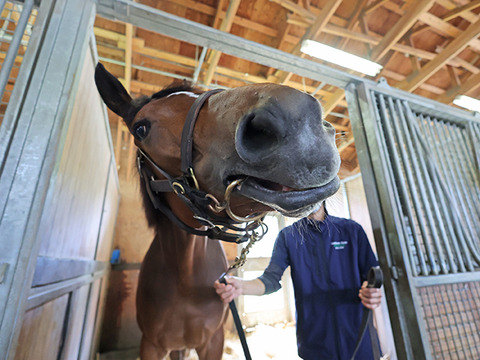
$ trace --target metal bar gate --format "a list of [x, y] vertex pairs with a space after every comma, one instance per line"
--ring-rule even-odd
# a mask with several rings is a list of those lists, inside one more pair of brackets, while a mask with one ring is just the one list
[[401, 359], [480, 359], [480, 173], [479, 169], [480, 147], [480, 121], [471, 114], [439, 103], [391, 88], [387, 84], [352, 83], [347, 86], [346, 93], [361, 168], [381, 264], [384, 269], [388, 269], [385, 287], [398, 355]]

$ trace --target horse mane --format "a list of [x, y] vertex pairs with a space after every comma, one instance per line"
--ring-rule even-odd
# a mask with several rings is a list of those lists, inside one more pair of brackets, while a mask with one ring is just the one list
[[[202, 92], [197, 88], [196, 88], [189, 82], [185, 80], [181, 81], [176, 80], [172, 83], [163, 89], [155, 93], [149, 97], [145, 96], [135, 99], [132, 103], [135, 109], [132, 113], [133, 115], [131, 121], [142, 107], [152, 100], [162, 98], [174, 93], [183, 91], [196, 92]], [[142, 197], [144, 209], [148, 225], [158, 231], [163, 223], [167, 219], [165, 215], [154, 207], [147, 192], [145, 183], [143, 179], [140, 179], [140, 190]], [[160, 193], [159, 200], [165, 203], [164, 195]]]

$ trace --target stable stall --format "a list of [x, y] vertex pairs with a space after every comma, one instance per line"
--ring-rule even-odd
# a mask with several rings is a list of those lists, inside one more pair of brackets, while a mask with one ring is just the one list
[[[288, 85], [315, 96], [322, 104], [325, 116], [338, 133], [337, 146], [342, 159], [340, 191], [326, 203], [333, 214], [354, 219], [365, 228], [385, 276], [384, 293], [387, 300], [375, 319], [382, 346], [391, 359], [477, 359], [480, 353], [479, 285], [480, 279], [480, 121], [476, 114], [449, 105], [461, 94], [479, 98], [480, 6], [478, 1], [447, 0], [429, 1], [339, 1], [219, 1], [42, 0], [0, 1], [0, 99], [0, 355], [6, 359], [136, 359], [141, 335], [136, 323], [135, 294], [141, 262], [153, 236], [143, 214], [138, 188], [133, 139], [119, 117], [106, 109], [96, 90], [93, 75], [96, 62], [102, 62], [133, 95], [150, 95], [177, 79], [191, 81], [203, 89], [228, 88], [267, 81]], [[276, 330], [283, 329], [289, 354], [295, 354], [293, 297], [288, 272], [283, 277], [283, 290], [267, 297], [239, 299], [238, 304], [250, 343], [259, 347], [256, 358], [266, 356], [281, 359], [288, 350], [259, 342], [256, 336], [283, 336]], [[378, 75], [366, 75], [302, 54], [299, 47], [305, 39], [314, 39], [383, 64]], [[267, 265], [276, 233], [294, 220], [274, 215], [268, 217], [269, 231], [237, 276], [257, 277]], [[224, 359], [242, 358], [232, 322], [228, 321]], [[225, 243], [228, 259], [232, 262], [242, 247]]]

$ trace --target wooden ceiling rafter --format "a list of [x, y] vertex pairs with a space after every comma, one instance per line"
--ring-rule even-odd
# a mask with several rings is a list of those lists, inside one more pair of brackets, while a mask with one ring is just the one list
[[[376, 45], [382, 40], [382, 36], [378, 34], [373, 34], [369, 30], [369, 34], [352, 31], [333, 24], [329, 24], [324, 27], [324, 32], [328, 34], [344, 37], [362, 42], [367, 44]], [[398, 43], [396, 43], [390, 49], [408, 55], [414, 55], [423, 59], [433, 59], [437, 54], [429, 51]], [[469, 71], [475, 73], [480, 71], [477, 67], [459, 58], [451, 60], [449, 63], [453, 66], [458, 67], [463, 67]], [[293, 43], [299, 40], [292, 36], [286, 40]], [[308, 26], [306, 22], [304, 26]]]
[[[292, 54], [297, 55], [303, 57], [304, 55], [301, 51], [302, 42], [307, 39], [315, 40], [323, 30], [326, 25], [335, 12], [342, 2], [344, 0], [328, 0], [328, 1], [318, 15], [310, 28], [306, 32], [302, 38], [298, 41], [291, 52]], [[289, 80], [293, 74], [278, 70], [273, 76], [277, 82], [282, 84]]]
[[414, 73], [405, 80], [395, 86], [399, 88], [408, 91], [413, 91], [420, 85], [425, 82], [428, 78], [446, 64], [448, 60], [454, 57], [458, 54], [474, 41], [474, 39], [480, 35], [480, 20], [476, 20], [478, 21], [472, 24], [449, 44], [444, 50], [439, 53], [437, 57], [430, 61], [416, 73]]
[[[189, 67], [192, 72], [196, 65], [195, 59], [188, 57], [171, 53], [161, 50], [145, 47], [143, 39], [135, 38], [133, 41], [133, 52], [140, 54], [146, 55], [157, 60], [162, 61], [162, 60]], [[267, 82], [267, 78], [262, 76], [254, 75], [224, 67], [218, 66], [216, 71], [218, 74], [230, 77], [246, 83], [258, 83]], [[320, 90], [313, 86], [301, 84], [290, 80], [287, 84], [288, 85], [303, 91], [305, 88], [308, 93], [317, 92], [322, 96], [326, 96], [330, 93]], [[135, 68], [140, 68], [137, 66], [132, 66]], [[203, 86], [205, 84], [199, 84]]]
[[401, 17], [389, 31], [385, 35], [382, 39], [372, 50], [369, 58], [373, 61], [378, 61], [392, 48], [393, 44], [398, 42], [415, 23], [421, 14], [429, 10], [435, 1], [436, 0], [419, 0], [416, 5], [409, 10], [405, 15]]
[[372, 3], [372, 4], [365, 8], [364, 13], [367, 15], [372, 12], [381, 7], [390, 0], [378, 0]]
[[[364, 8], [369, 1], [370, 0], [360, 0], [362, 1], [358, 1], [355, 9], [353, 14], [348, 21], [346, 28], [346, 30], [353, 31], [359, 23], [361, 17], [362, 19], [365, 14], [364, 9]], [[338, 48], [343, 49], [344, 49], [347, 44], [349, 40], [350, 39], [345, 37], [341, 39], [338, 45]]]
[[[351, 39], [374, 45], [378, 44], [382, 39], [381, 35], [372, 35], [364, 34], [346, 29], [334, 24], [327, 24], [323, 30], [326, 33]], [[428, 51], [397, 43], [391, 49], [405, 54], [414, 55], [420, 58], [430, 60], [434, 58], [436, 54]], [[457, 58], [449, 61], [450, 65], [467, 69], [468, 71], [476, 73], [480, 71], [477, 67], [461, 59]], [[262, 30], [253, 28], [266, 35], [277, 38], [278, 34], [277, 30], [263, 26]], [[285, 41], [292, 43], [298, 43], [298, 38], [287, 33], [289, 32], [284, 32], [281, 37]], [[118, 46], [122, 48], [124, 47], [122, 40], [124, 41], [124, 37], [120, 34], [118, 34]], [[102, 36], [103, 29], [95, 28], [95, 32], [97, 36]], [[225, 12], [223, 11], [218, 12], [219, 17], [224, 16]], [[242, 26], [238, 21], [234, 21], [234, 23]], [[210, 10], [203, 13], [212, 14]], [[252, 24], [249, 23], [245, 25], [251, 26]], [[201, 9], [205, 9], [204, 5]], [[235, 19], [239, 18], [237, 15]]]
[[[457, 17], [465, 17], [467, 21], [469, 17], [471, 20], [475, 21], [474, 17], [478, 17], [477, 15], [470, 12], [480, 6], [480, 0], [474, 0], [458, 8], [453, 9], [443, 16], [441, 17], [445, 21], [449, 21]], [[473, 20], [472, 18], [473, 15]]]
[[[210, 6], [206, 4], [201, 4], [196, 2], [192, 0], [167, 0], [170, 2], [177, 5], [184, 7], [188, 9], [197, 11], [202, 14], [210, 16], [214, 16], [218, 13], [219, 18], [224, 18], [226, 13], [226, 12], [220, 9]], [[275, 38], [278, 34], [274, 28], [260, 24], [249, 19], [247, 19], [237, 15], [235, 15], [233, 19], [233, 24], [252, 30], [257, 31], [261, 33]]]
[[[450, 104], [460, 93], [480, 97], [480, 42], [475, 31], [470, 31], [471, 25], [480, 19], [480, 0], [463, 1], [457, 0], [260, 0], [244, 0], [233, 14], [229, 13], [229, 5], [238, 0], [218, 0], [213, 2], [189, 0], [166, 0], [157, 4], [158, 9], [220, 30], [223, 24], [228, 24], [228, 31], [237, 36], [301, 56], [299, 49], [301, 42], [307, 36], [322, 34], [327, 43], [341, 49], [348, 45], [349, 51], [383, 64], [384, 68], [378, 76], [385, 76], [392, 85]], [[233, 55], [220, 59], [221, 54], [206, 45], [199, 58], [199, 44], [193, 57], [194, 49], [187, 43], [170, 48], [154, 48], [156, 33], [141, 30], [140, 36], [132, 38], [133, 74], [130, 87], [132, 92], [146, 95], [159, 90], [167, 83], [169, 77], [186, 78], [201, 86], [207, 85], [215, 77], [215, 87], [229, 87], [268, 81], [280, 82], [311, 94], [321, 102], [326, 117], [341, 135], [336, 139], [341, 154], [344, 174], [358, 169], [358, 165], [348, 112], [343, 90], [332, 85], [299, 76], [271, 67], [248, 63], [248, 58], [237, 58]], [[127, 44], [122, 25], [111, 23], [104, 26], [95, 27], [95, 34], [100, 41], [97, 47], [101, 60], [110, 61], [115, 74], [123, 79], [124, 54]], [[171, 43], [172, 39], [168, 40], [160, 38], [159, 43]], [[267, 8], [270, 15], [258, 13]], [[149, 71], [156, 75], [148, 76]]]
[[[429, 10], [433, 4], [435, 0], [421, 0], [416, 3], [416, 5], [410, 8], [407, 12], [385, 35], [382, 39], [372, 50], [370, 54], [370, 60], [377, 62], [386, 55], [388, 51], [390, 51], [394, 44], [399, 41], [418, 19], [421, 14]], [[338, 89], [334, 94], [327, 102], [325, 106], [325, 111], [327, 114], [335, 108], [345, 95], [343, 89]]]
[[[477, 19], [478, 15], [477, 15], [470, 10], [472, 10], [476, 7], [479, 6], [474, 3], [477, 1], [470, 1], [470, 5], [472, 2], [474, 6], [472, 9], [462, 11], [457, 15], [460, 16], [470, 22], [475, 22]], [[457, 4], [449, 0], [437, 0], [437, 3], [446, 9], [450, 11], [454, 11], [455, 9], [461, 9], [461, 7], [459, 8]], [[448, 13], [443, 16], [446, 17], [450, 16], [449, 13]]]
[[443, 94], [437, 97], [436, 100], [447, 104], [451, 104], [457, 95], [458, 94], [468, 94], [472, 91], [480, 87], [480, 73], [477, 73], [470, 76], [463, 84], [459, 85], [458, 84], [453, 86], [449, 89]]
[[[219, 29], [221, 31], [230, 32], [236, 14], [241, 1], [242, 0], [230, 0], [225, 15], [222, 20]], [[215, 50], [210, 50], [210, 54], [206, 56], [208, 58], [207, 62], [208, 66], [204, 77], [203, 83], [208, 86], [211, 82], [213, 78], [215, 71], [220, 59], [222, 52]], [[220, 1], [218, 10], [216, 16], [219, 15], [221, 9], [222, 1]]]
[[[400, 39], [421, 16], [423, 12], [427, 12], [432, 5], [434, 1], [430, 0], [425, 0], [414, 7], [410, 7], [410, 12], [403, 17], [404, 21], [390, 31], [390, 35], [387, 34], [384, 38], [367, 35], [356, 35], [359, 33], [353, 32], [356, 37], [364, 41], [366, 40], [371, 43], [376, 45], [372, 53], [372, 58], [378, 51], [377, 59], [387, 53], [390, 49], [414, 56], [424, 58], [431, 60], [435, 58], [436, 54], [410, 46], [386, 41], [387, 35], [391, 38], [396, 40]], [[336, 91], [330, 100], [328, 100], [325, 106], [325, 110], [327, 113], [333, 110], [338, 103], [343, 97], [343, 91]], [[450, 59], [449, 63], [454, 66], [462, 66], [471, 71], [477, 71], [478, 68], [460, 59]], [[336, 35], [345, 36], [347, 31], [352, 30], [343, 28], [337, 27]], [[280, 1], [284, 4], [288, 4], [289, 8], [304, 15], [298, 7], [289, 5], [289, 1]], [[439, 92], [438, 88], [427, 86], [421, 86], [426, 90], [438, 94]], [[335, 25], [326, 25], [323, 30], [332, 33], [331, 28], [335, 29]], [[375, 8], [385, 4], [384, 1], [378, 1]], [[388, 71], [391, 75], [394, 72]]]
[[[430, 29], [434, 30], [440, 35], [446, 37], [456, 37], [460, 35], [463, 31], [455, 26], [430, 13], [425, 13], [420, 16], [420, 20], [430, 26]], [[480, 40], [471, 40], [471, 46], [480, 52]], [[479, 18], [477, 17], [475, 23]]]

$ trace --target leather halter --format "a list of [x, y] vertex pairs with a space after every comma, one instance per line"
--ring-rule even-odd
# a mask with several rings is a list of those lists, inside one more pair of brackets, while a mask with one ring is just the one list
[[[261, 221], [247, 219], [240, 221], [218, 216], [211, 211], [212, 205], [212, 195], [200, 190], [194, 174], [192, 159], [193, 137], [193, 132], [198, 115], [203, 105], [210, 96], [222, 91], [220, 88], [202, 93], [192, 105], [187, 115], [182, 133], [181, 146], [181, 168], [183, 175], [175, 178], [159, 167], [140, 147], [137, 154], [137, 166], [141, 177], [144, 181], [147, 193], [154, 207], [163, 213], [174, 223], [182, 229], [192, 234], [205, 236], [229, 242], [241, 243], [251, 239], [253, 231], [262, 225]], [[160, 199], [160, 193], [174, 191], [186, 204], [194, 214], [194, 218], [202, 224], [207, 226], [207, 230], [201, 230], [193, 228], [183, 222], [176, 216], [165, 202]], [[167, 179], [156, 179], [153, 169], [163, 175]]]

